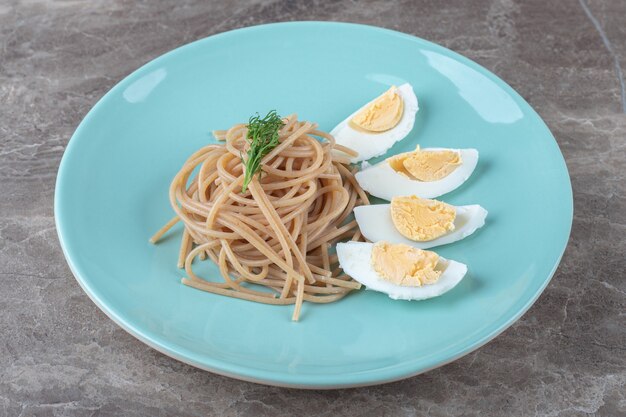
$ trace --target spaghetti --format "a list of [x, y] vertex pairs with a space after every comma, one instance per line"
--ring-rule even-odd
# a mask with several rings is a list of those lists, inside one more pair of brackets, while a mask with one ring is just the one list
[[[155, 244], [178, 220], [184, 224], [178, 266], [185, 269], [187, 276], [181, 280], [186, 285], [209, 292], [258, 302], [278, 305], [295, 304], [292, 320], [298, 320], [303, 302], [327, 303], [339, 300], [351, 291], [360, 288], [360, 284], [344, 274], [338, 266], [337, 257], [329, 251], [337, 240], [362, 240], [358, 227], [351, 214], [355, 206], [369, 203], [367, 196], [357, 183], [349, 166], [349, 157], [357, 155], [354, 151], [336, 144], [332, 136], [317, 129], [317, 124], [299, 120], [293, 115], [283, 119], [284, 124], [279, 131], [279, 144], [261, 160], [262, 175], [255, 175], [242, 193], [245, 170], [242, 157], [251, 146], [247, 140], [247, 124], [238, 124], [226, 131], [215, 131], [215, 136], [226, 143], [208, 145], [191, 155], [171, 183], [169, 197], [176, 216], [149, 240]], [[195, 274], [192, 267], [196, 258], [203, 259], [209, 257], [219, 268], [223, 282], [209, 282]]]

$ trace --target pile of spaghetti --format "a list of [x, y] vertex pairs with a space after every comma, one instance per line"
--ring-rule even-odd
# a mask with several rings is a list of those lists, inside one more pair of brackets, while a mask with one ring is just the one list
[[[358, 227], [351, 215], [355, 206], [369, 203], [366, 195], [357, 183], [349, 166], [349, 160], [356, 152], [336, 144], [332, 136], [317, 129], [316, 123], [297, 120], [295, 114], [279, 120], [278, 141], [259, 158], [258, 174], [246, 176], [252, 143], [248, 124], [238, 124], [226, 131], [213, 132], [218, 140], [224, 140], [226, 144], [211, 144], [199, 150], [188, 159], [172, 182], [170, 189], [170, 202], [177, 215], [150, 239], [154, 244], [176, 223], [181, 220], [184, 226], [179, 256], [179, 268], [184, 267], [187, 275], [183, 283], [201, 290], [258, 302], [277, 305], [294, 304], [293, 320], [298, 320], [303, 302], [326, 303], [338, 300], [351, 291], [359, 288], [360, 284], [343, 274], [330, 247], [338, 240], [362, 240]], [[195, 274], [192, 267], [196, 258], [203, 260], [209, 257], [219, 268], [223, 281], [214, 282], [203, 279]]]

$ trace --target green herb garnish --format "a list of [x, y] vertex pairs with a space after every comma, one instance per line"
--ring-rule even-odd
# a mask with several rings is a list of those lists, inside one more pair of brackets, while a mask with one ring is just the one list
[[277, 114], [275, 110], [271, 110], [263, 119], [257, 114], [249, 119], [247, 138], [250, 144], [245, 161], [242, 156], [242, 161], [245, 167], [245, 175], [242, 189], [242, 193], [246, 191], [248, 185], [255, 174], [261, 170], [261, 160], [279, 144], [279, 131], [284, 124], [281, 117]]

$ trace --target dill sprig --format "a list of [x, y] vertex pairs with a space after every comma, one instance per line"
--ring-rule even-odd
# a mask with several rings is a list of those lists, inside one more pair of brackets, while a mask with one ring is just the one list
[[250, 118], [247, 127], [248, 128], [247, 139], [250, 144], [245, 161], [242, 156], [242, 161], [245, 167], [245, 173], [242, 192], [246, 192], [248, 185], [255, 174], [261, 170], [261, 160], [279, 144], [279, 131], [284, 124], [281, 118], [275, 110], [271, 110], [265, 117], [261, 118], [258, 113]]

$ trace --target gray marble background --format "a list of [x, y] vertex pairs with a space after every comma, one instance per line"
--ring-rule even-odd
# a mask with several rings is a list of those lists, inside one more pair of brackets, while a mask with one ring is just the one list
[[[179, 1], [0, 1], [0, 416], [166, 416], [246, 416], [269, 415], [378, 416], [626, 416], [626, 113], [624, 74], [626, 70], [626, 0], [614, 0], [372, 1], [306, 1], [264, 0], [256, 2]], [[382, 386], [326, 392], [282, 389], [241, 382], [194, 369], [152, 350], [124, 332], [98, 310], [77, 285], [64, 260], [56, 237], [52, 204], [57, 167], [72, 132], [92, 105], [119, 80], [146, 62], [175, 47], [218, 32], [266, 22], [310, 19], [360, 22], [399, 30], [432, 40], [472, 58], [505, 79], [537, 109], [557, 137], [571, 173], [575, 202], [573, 232], [561, 265], [545, 293], [520, 321], [486, 346], [456, 362], [414, 378]]]

